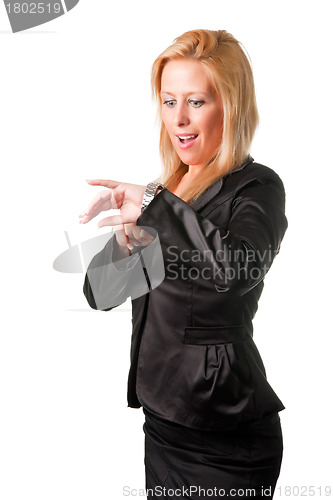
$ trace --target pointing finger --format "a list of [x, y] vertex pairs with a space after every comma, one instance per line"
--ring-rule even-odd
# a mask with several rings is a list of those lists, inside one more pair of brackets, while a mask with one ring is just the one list
[[121, 215], [115, 215], [102, 219], [103, 220], [99, 221], [98, 226], [100, 228], [106, 226], [113, 226], [117, 225], [122, 224], [122, 220]]
[[115, 188], [121, 184], [120, 182], [112, 180], [100, 179], [93, 179], [91, 180], [86, 180], [87, 183], [91, 185], [98, 185], [110, 188]]

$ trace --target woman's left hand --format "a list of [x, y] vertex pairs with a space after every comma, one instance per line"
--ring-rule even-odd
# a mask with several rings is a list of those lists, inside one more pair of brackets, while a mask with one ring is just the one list
[[107, 217], [99, 221], [98, 225], [99, 227], [119, 225], [120, 224], [135, 224], [141, 212], [142, 201], [146, 186], [138, 185], [110, 180], [96, 179], [87, 181], [90, 185], [99, 186], [103, 186], [110, 189], [97, 193], [89, 205], [86, 211], [79, 215], [80, 223], [86, 223], [103, 211], [114, 209], [120, 209], [120, 214]]

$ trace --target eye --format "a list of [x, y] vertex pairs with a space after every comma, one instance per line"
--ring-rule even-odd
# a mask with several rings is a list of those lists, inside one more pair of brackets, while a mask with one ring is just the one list
[[199, 100], [191, 99], [193, 100], [189, 100], [189, 102], [193, 107], [197, 108], [201, 107], [204, 103], [204, 101], [203, 100]]
[[176, 103], [176, 100], [170, 99], [168, 100], [163, 101], [163, 104], [165, 104], [169, 107], [171, 108], [175, 107]]

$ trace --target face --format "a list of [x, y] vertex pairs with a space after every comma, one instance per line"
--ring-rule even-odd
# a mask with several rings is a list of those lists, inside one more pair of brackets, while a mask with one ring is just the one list
[[223, 123], [223, 113], [221, 100], [218, 94], [214, 90], [206, 68], [198, 61], [183, 58], [169, 61], [163, 69], [161, 83], [162, 119], [177, 154], [186, 165], [199, 167], [214, 156], [221, 142]]

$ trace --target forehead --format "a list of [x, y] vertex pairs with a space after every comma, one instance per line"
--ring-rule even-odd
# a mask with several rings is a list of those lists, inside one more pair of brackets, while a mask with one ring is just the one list
[[189, 91], [200, 92], [212, 92], [213, 88], [212, 81], [207, 69], [200, 61], [183, 58], [172, 60], [167, 62], [163, 70], [161, 80], [161, 92], [180, 92], [184, 93]]

